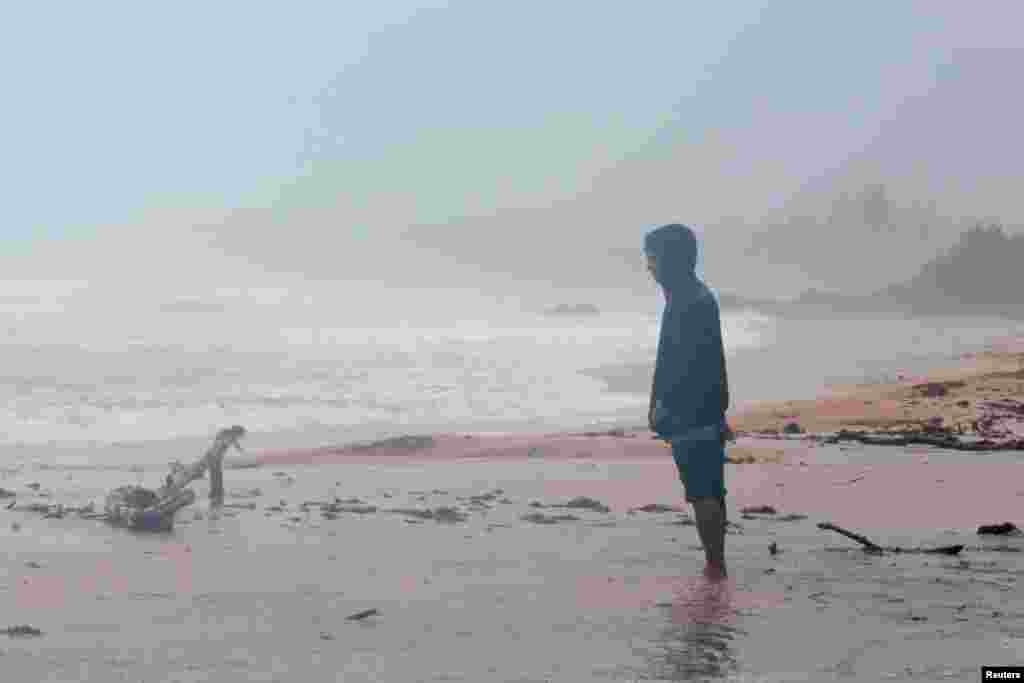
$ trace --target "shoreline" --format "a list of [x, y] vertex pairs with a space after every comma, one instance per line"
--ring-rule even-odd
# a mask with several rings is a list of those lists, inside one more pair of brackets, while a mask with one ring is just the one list
[[[988, 416], [991, 402], [1024, 400], [1024, 339], [1003, 340], [1002, 349], [961, 355], [961, 364], [914, 376], [904, 376], [895, 382], [864, 385], [836, 386], [824, 389], [816, 399], [768, 401], [727, 413], [727, 418], [740, 439], [727, 449], [748, 458], [752, 454], [758, 462], [782, 462], [777, 449], [764, 445], [765, 441], [777, 441], [788, 423], [797, 422], [803, 434], [826, 435], [845, 430], [867, 433], [883, 433], [917, 428], [928, 423], [970, 429], [970, 424]], [[358, 442], [317, 448], [264, 450], [244, 459], [235, 458], [229, 467], [347, 462], [369, 462], [400, 459], [433, 461], [490, 458], [596, 458], [600, 459], [664, 457], [666, 445], [643, 427], [531, 433], [509, 432], [449, 432], [407, 435], [366, 442]], [[997, 427], [1024, 437], [1024, 412], [1017, 421], [1010, 414], [999, 418]]]
[[[971, 422], [990, 414], [989, 401], [1020, 402], [1024, 397], [1024, 336], [991, 341], [987, 351], [961, 354], [958, 361], [925, 373], [883, 383], [822, 386], [815, 398], [781, 399], [744, 404], [726, 414], [739, 439], [727, 448], [732, 462], [783, 462], [780, 452], [792, 441], [827, 438], [843, 429], [863, 433], [889, 433], [907, 429], [921, 431], [922, 425], [938, 417], [947, 433], [958, 426], [970, 430]], [[229, 469], [273, 464], [347, 462], [402, 458], [436, 460], [494, 457], [564, 457], [577, 457], [584, 453], [603, 459], [622, 457], [664, 457], [666, 446], [633, 419], [621, 418], [598, 428], [497, 427], [477, 429], [396, 432], [381, 425], [368, 425], [359, 434], [343, 428], [303, 435], [302, 430], [253, 434], [242, 443], [246, 456], [230, 455], [224, 463]], [[202, 454], [209, 445], [209, 438], [192, 437], [163, 441], [124, 443], [106, 448], [95, 445], [8, 445], [6, 451], [11, 455], [9, 467], [68, 470], [101, 469], [162, 470], [173, 459], [189, 460]], [[1007, 414], [994, 421], [996, 427], [1009, 428], [1024, 439], [1024, 413], [1014, 420]], [[943, 384], [945, 392], [942, 396], [917, 396], [920, 385]], [[785, 434], [786, 426], [793, 421], [800, 426], [800, 434]], [[93, 464], [98, 447], [105, 452], [102, 464]]]

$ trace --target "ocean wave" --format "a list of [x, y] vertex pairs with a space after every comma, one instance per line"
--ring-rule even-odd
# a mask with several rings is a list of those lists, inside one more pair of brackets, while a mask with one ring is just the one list
[[[209, 343], [171, 336], [173, 329], [141, 319], [136, 331], [117, 340], [108, 328], [105, 340], [57, 327], [27, 344], [9, 340], [4, 345], [8, 369], [0, 380], [0, 395], [6, 408], [3, 443], [38, 443], [143, 441], [202, 436], [224, 423], [241, 423], [251, 430], [268, 432], [391, 421], [400, 424], [466, 424], [501, 418], [511, 421], [597, 419], [628, 410], [635, 399], [606, 393], [602, 384], [586, 373], [588, 367], [624, 359], [651, 362], [657, 335], [657, 323], [641, 313], [603, 315], [599, 324], [583, 326], [562, 321], [537, 323], [526, 315], [489, 326], [485, 320], [463, 320], [452, 326], [333, 328], [275, 327], [270, 320], [261, 330], [253, 323], [235, 326], [234, 337]], [[757, 344], [766, 330], [731, 314], [723, 317], [730, 346]]]

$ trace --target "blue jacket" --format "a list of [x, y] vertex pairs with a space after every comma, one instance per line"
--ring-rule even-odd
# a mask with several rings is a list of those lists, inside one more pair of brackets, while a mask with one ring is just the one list
[[695, 428], [723, 421], [729, 406], [729, 394], [719, 306], [711, 291], [701, 282], [698, 287], [685, 295], [670, 296], [662, 317], [649, 414], [649, 425], [652, 431], [665, 439]]

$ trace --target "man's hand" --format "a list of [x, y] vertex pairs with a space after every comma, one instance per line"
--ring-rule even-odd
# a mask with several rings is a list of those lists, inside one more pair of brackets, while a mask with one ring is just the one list
[[721, 436], [723, 447], [726, 443], [735, 442], [736, 440], [736, 435], [727, 421], [723, 423], [723, 427]]

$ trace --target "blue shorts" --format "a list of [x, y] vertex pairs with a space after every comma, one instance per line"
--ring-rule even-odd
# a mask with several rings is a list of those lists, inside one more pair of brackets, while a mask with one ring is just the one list
[[724, 486], [724, 467], [726, 455], [721, 433], [723, 426], [720, 422], [706, 427], [696, 429], [671, 440], [672, 453], [681, 481], [684, 486], [686, 500], [692, 503], [695, 499], [708, 497], [724, 499], [727, 492]]

